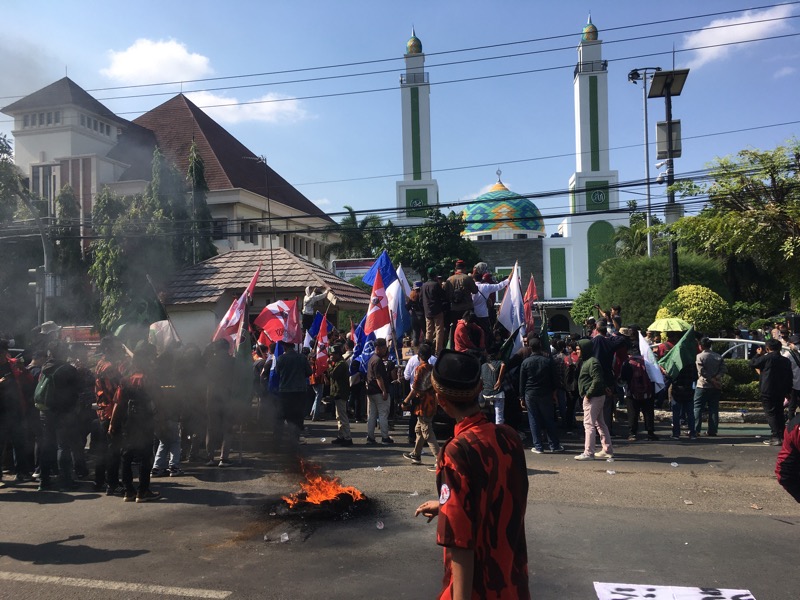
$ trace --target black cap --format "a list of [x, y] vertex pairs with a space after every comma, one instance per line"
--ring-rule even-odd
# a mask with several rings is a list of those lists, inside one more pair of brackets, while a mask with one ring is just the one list
[[436, 391], [447, 395], [455, 402], [473, 401], [477, 399], [477, 386], [480, 380], [480, 363], [478, 359], [469, 354], [446, 349], [441, 351], [433, 368], [432, 379]]

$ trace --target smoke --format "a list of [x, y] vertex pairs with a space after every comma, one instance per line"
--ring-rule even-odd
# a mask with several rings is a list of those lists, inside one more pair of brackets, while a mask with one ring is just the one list
[[[58, 59], [39, 46], [20, 38], [10, 37], [5, 33], [0, 39], [0, 64], [4, 65], [0, 71], [0, 107], [7, 106], [22, 97], [45, 86], [54, 80], [53, 66], [59, 64]], [[0, 132], [10, 136], [14, 121], [4, 115], [0, 119]]]

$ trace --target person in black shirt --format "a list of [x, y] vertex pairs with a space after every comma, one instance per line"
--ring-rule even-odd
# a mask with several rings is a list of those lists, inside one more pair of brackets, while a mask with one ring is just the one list
[[783, 401], [791, 393], [792, 385], [792, 373], [791, 364], [788, 359], [780, 354], [781, 348], [781, 342], [775, 338], [766, 342], [766, 353], [758, 349], [759, 355], [749, 361], [750, 366], [758, 371], [760, 375], [760, 399], [771, 430], [771, 438], [762, 442], [767, 445], [778, 446], [782, 444], [785, 426], [785, 418], [783, 408]]

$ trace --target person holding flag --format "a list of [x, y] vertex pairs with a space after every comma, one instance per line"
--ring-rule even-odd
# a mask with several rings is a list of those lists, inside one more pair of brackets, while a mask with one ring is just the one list
[[240, 344], [242, 339], [242, 331], [245, 330], [249, 332], [249, 324], [247, 314], [247, 308], [251, 300], [260, 275], [261, 266], [260, 264], [246, 289], [238, 299], [234, 300], [227, 312], [218, 326], [212, 338], [212, 342], [222, 339], [226, 340], [229, 345], [230, 354], [234, 355]]
[[489, 300], [495, 293], [504, 289], [510, 284], [510, 277], [498, 283], [488, 283], [481, 280], [476, 280], [476, 285], [478, 292], [472, 294], [473, 310], [477, 324], [483, 329], [487, 340], [492, 338], [491, 322], [489, 316]]

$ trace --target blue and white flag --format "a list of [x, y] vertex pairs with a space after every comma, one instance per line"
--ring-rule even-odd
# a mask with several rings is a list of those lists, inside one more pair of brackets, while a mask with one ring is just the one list
[[[317, 338], [323, 318], [323, 314], [317, 311], [310, 327], [306, 332], [303, 343], [303, 347], [311, 347], [313, 340]], [[332, 323], [327, 320], [327, 333], [330, 333], [334, 327]]]
[[382, 281], [385, 288], [388, 288], [398, 277], [393, 266], [386, 250], [385, 249], [377, 259], [368, 272], [363, 276], [362, 281], [368, 285], [373, 286], [377, 271], [380, 271]]
[[390, 284], [386, 289], [386, 294], [395, 334], [398, 340], [401, 340], [404, 334], [411, 329], [411, 316], [406, 306], [407, 297], [410, 292], [410, 287], [401, 264], [397, 269], [395, 281]]
[[356, 328], [355, 331], [353, 358], [351, 362], [350, 372], [351, 376], [360, 371], [365, 374], [367, 369], [367, 364], [375, 350], [374, 343], [376, 338], [375, 333], [365, 334], [363, 330], [366, 322], [366, 315]]
[[268, 389], [270, 392], [277, 393], [279, 386], [279, 379], [276, 368], [278, 357], [284, 353], [283, 342], [278, 340], [275, 345], [275, 349], [268, 382]]

